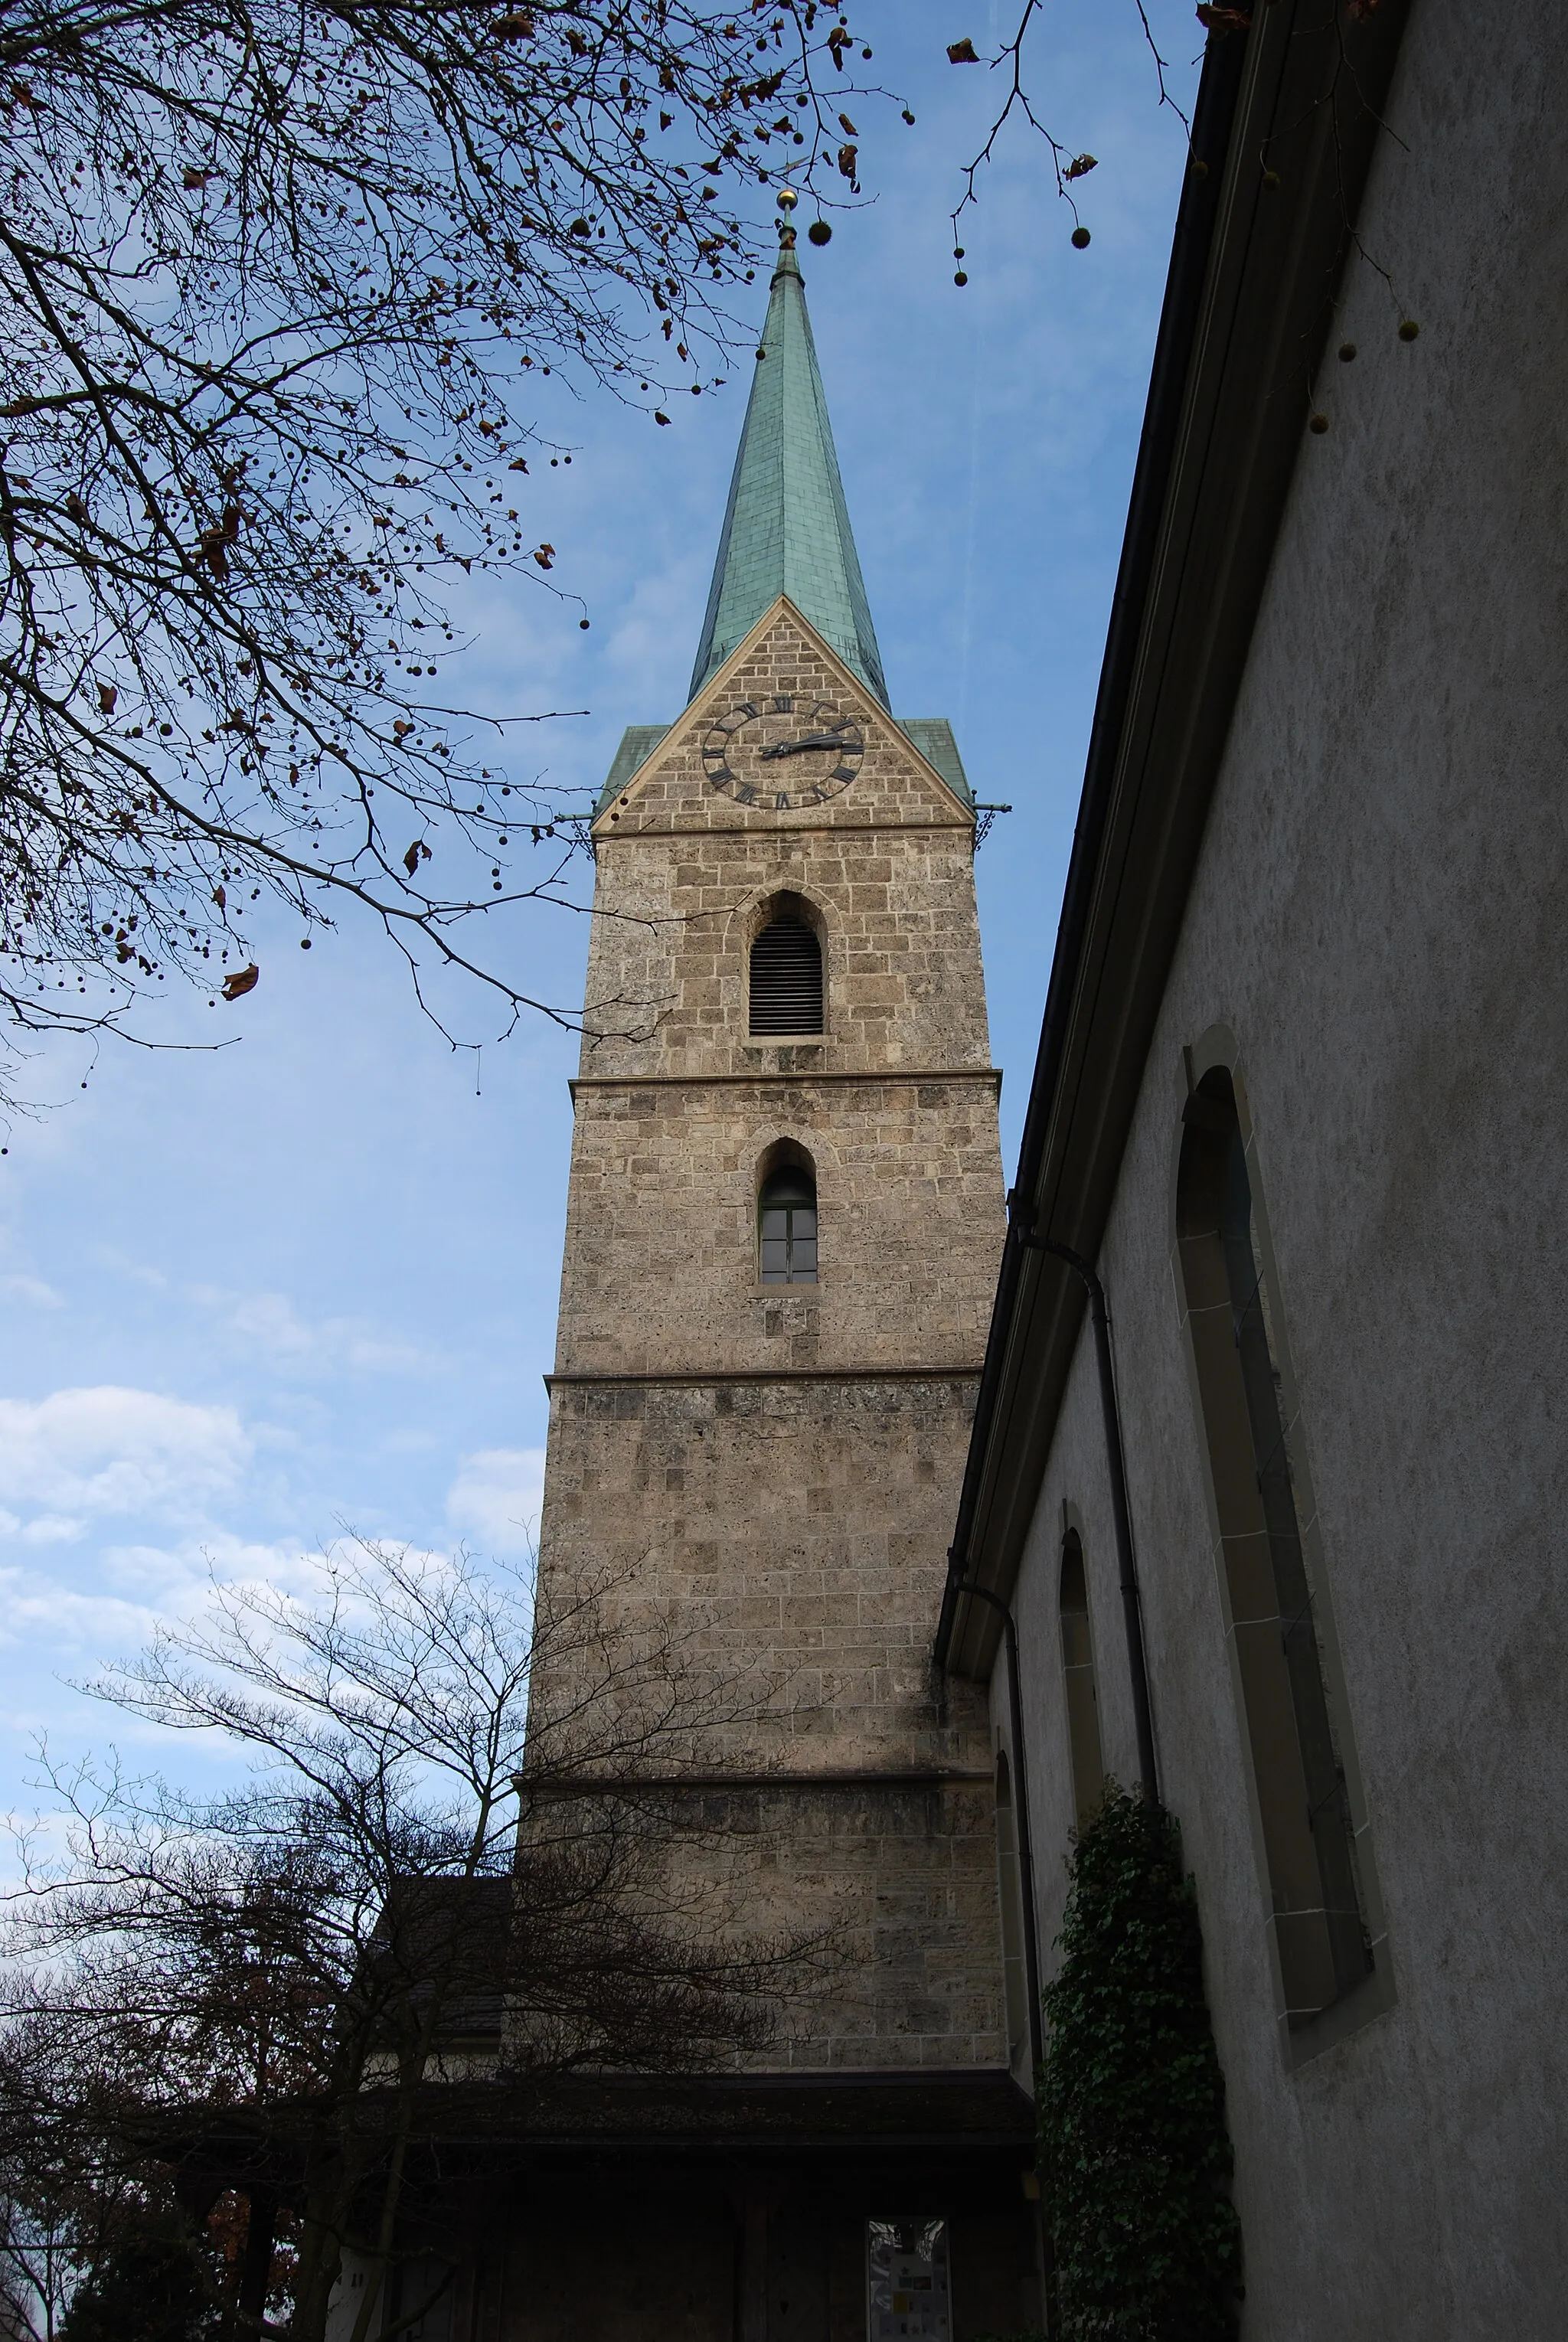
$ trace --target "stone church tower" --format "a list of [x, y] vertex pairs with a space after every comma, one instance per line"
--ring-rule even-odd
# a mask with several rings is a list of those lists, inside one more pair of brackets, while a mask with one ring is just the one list
[[621, 2175], [607, 2199], [566, 2186], [525, 2246], [524, 2334], [709, 2337], [756, 2342], [910, 2335], [933, 2342], [1034, 2322], [1031, 2108], [1008, 2067], [1028, 2068], [1017, 1937], [996, 1857], [996, 1755], [982, 1694], [934, 1677], [930, 1655], [1004, 1229], [1003, 1187], [973, 876], [974, 805], [946, 721], [894, 718], [853, 539], [794, 248], [786, 220], [688, 704], [675, 722], [627, 730], [594, 815], [596, 886], [539, 1561], [545, 1601], [606, 1578], [667, 1622], [690, 1676], [727, 1688], [684, 1783], [724, 1832], [728, 1894], [757, 1925], [830, 1926], [843, 1955], [828, 1988], [786, 2010], [761, 2067], [693, 2086], [603, 2144]]

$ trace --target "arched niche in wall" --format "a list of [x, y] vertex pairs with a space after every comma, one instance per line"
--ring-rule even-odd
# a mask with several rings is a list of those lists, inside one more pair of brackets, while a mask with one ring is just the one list
[[1332, 1637], [1321, 1552], [1307, 1529], [1313, 1516], [1278, 1296], [1273, 1284], [1251, 1132], [1244, 1127], [1233, 1069], [1222, 1063], [1204, 1069], [1183, 1109], [1176, 1190], [1177, 1257], [1218, 1546], [1219, 1571], [1243, 1732], [1287, 2037], [1323, 2036], [1323, 2020], [1347, 2002], [1364, 2003], [1376, 1968], [1370, 1843], [1353, 1809], [1353, 1752]]
[[1064, 1536], [1059, 1573], [1059, 1623], [1064, 1698], [1075, 1820], [1080, 1827], [1098, 1809], [1104, 1797], [1104, 1769], [1100, 1729], [1088, 1589], [1082, 1537], [1077, 1528], [1069, 1525]]

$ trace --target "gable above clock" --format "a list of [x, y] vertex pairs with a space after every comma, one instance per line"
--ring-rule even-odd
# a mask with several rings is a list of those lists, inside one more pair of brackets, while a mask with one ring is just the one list
[[707, 825], [731, 807], [744, 820], [864, 820], [874, 805], [890, 814], [885, 787], [892, 781], [911, 820], [973, 820], [976, 804], [945, 716], [890, 716], [783, 596], [676, 724], [632, 724], [624, 732], [592, 816], [597, 837], [617, 833], [622, 821]]
[[894, 720], [786, 598], [780, 597], [675, 725], [629, 727], [594, 809], [594, 836], [603, 839], [633, 829], [813, 822], [954, 824], [974, 821], [974, 802], [950, 728], [943, 718]]

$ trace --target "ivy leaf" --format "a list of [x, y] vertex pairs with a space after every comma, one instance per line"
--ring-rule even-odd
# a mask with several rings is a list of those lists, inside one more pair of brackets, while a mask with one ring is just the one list
[[1074, 2337], [1174, 2334], [1219, 2341], [1233, 2334], [1241, 2262], [1240, 2227], [1228, 2191], [1233, 2156], [1224, 2115], [1224, 2092], [1203, 1988], [1201, 1937], [1193, 1880], [1183, 1872], [1177, 1825], [1163, 1808], [1110, 1786], [1104, 1805], [1080, 1829], [1072, 1862], [1072, 1884], [1058, 1945], [1062, 1963], [1042, 1998], [1049, 2036], [1039, 2084], [1042, 2193], [1054, 2241], [1063, 2335]]

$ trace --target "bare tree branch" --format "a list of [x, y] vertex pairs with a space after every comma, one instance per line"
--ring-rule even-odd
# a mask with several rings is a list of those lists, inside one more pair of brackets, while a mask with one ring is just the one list
[[855, 45], [843, 18], [808, 0], [750, 0], [731, 14], [699, 0], [548, 0], [515, 8], [476, 0], [12, 0], [0, 15], [0, 125], [9, 161], [0, 215], [0, 1006], [21, 1032], [113, 1030], [173, 973], [234, 998], [256, 981], [244, 917], [270, 896], [311, 929], [354, 907], [381, 922], [427, 1000], [433, 975], [474, 983], [505, 1010], [567, 1017], [456, 937], [487, 906], [561, 900], [585, 810], [519, 776], [437, 686], [459, 643], [448, 597], [474, 573], [523, 575], [562, 605], [557, 551], [528, 526], [529, 460], [549, 451], [535, 419], [544, 375], [644, 405], [714, 387], [734, 328], [723, 303], [754, 271], [764, 191], [844, 165], [837, 121]]
[[[690, 2074], [760, 2046], [822, 1966], [830, 1937], [761, 1933], [709, 1865], [673, 1857], [715, 1831], [696, 1803], [656, 1787], [707, 1730], [734, 1721], [744, 1690], [689, 1679], [667, 1623], [615, 1614], [615, 1585], [583, 1585], [552, 1608], [524, 1576], [349, 1539], [326, 1557], [320, 1599], [300, 1602], [266, 1586], [215, 1586], [207, 1616], [89, 1687], [141, 1723], [216, 1736], [250, 1759], [244, 1785], [203, 1798], [95, 1763], [45, 1768], [66, 1835], [22, 1847], [23, 1885], [7, 1899], [10, 1959], [0, 1995], [0, 2194], [11, 2192], [34, 2258], [47, 2248], [74, 2282], [150, 2207], [168, 2212], [171, 2169], [225, 2159], [232, 2184], [285, 2205], [294, 2220], [287, 2335], [319, 2342], [345, 2247], [365, 2254], [374, 2297], [407, 2254], [457, 2091], [465, 2124], [503, 2132], [529, 2097], [582, 2072]], [[196, 2231], [193, 2267], [216, 2270], [210, 2231]]]
[[[1013, 35], [992, 58], [981, 57], [968, 40], [954, 43], [947, 52], [952, 64], [985, 64], [990, 71], [1004, 73], [1004, 96], [994, 114], [983, 144], [964, 169], [964, 190], [951, 217], [955, 238], [960, 233], [964, 211], [979, 202], [978, 175], [994, 155], [1001, 135], [1016, 111], [1044, 142], [1050, 154], [1058, 198], [1066, 204], [1074, 221], [1074, 242], [1088, 243], [1090, 235], [1081, 221], [1074, 192], [1074, 183], [1097, 166], [1095, 157], [1058, 139], [1037, 113], [1024, 80], [1024, 48], [1042, 0], [1025, 0]], [[1190, 140], [1190, 119], [1171, 92], [1167, 79], [1172, 65], [1155, 40], [1144, 0], [1133, 0], [1156, 74], [1160, 105], [1174, 111]], [[958, 247], [954, 256], [961, 262], [966, 255]]]

